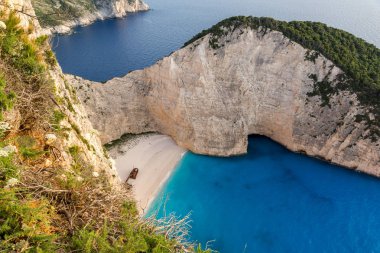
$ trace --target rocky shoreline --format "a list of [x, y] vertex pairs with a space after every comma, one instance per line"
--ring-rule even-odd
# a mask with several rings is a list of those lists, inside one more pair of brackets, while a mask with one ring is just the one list
[[[59, 34], [70, 34], [75, 27], [80, 26], [86, 26], [91, 24], [98, 20], [102, 20], [116, 18], [122, 18], [126, 16], [130, 13], [147, 11], [151, 8], [146, 3], [141, 0], [135, 0], [133, 3], [129, 0], [109, 0], [111, 1], [100, 2], [96, 4], [96, 10], [89, 10], [81, 11], [81, 17], [75, 17], [62, 21], [62, 23], [58, 25], [50, 26], [43, 25], [39, 32], [39, 33], [44, 35]], [[42, 14], [38, 15], [42, 11], [38, 11], [37, 15], [39, 19], [43, 19], [46, 14]]]

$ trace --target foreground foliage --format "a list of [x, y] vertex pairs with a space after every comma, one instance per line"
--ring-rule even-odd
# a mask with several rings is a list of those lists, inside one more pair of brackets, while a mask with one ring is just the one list
[[56, 60], [49, 46], [48, 37], [44, 36], [34, 39], [29, 39], [29, 33], [18, 27], [20, 21], [15, 13], [11, 13], [4, 20], [7, 28], [0, 31], [0, 54], [1, 58], [0, 67], [0, 102], [1, 116], [3, 111], [10, 109], [14, 106], [14, 109], [21, 113], [21, 124], [25, 127], [40, 123], [40, 125], [45, 123], [50, 114], [51, 100], [46, 99], [54, 95], [54, 85], [50, 77], [47, 72], [49, 68], [56, 65]]
[[[5, 22], [7, 28], [0, 31], [0, 108], [1, 112], [0, 127], [0, 252], [138, 252], [205, 252], [201, 248], [193, 249], [191, 245], [183, 245], [170, 233], [157, 228], [157, 220], [140, 220], [135, 204], [132, 200], [127, 189], [115, 189], [104, 172], [95, 172], [93, 167], [86, 157], [85, 148], [90, 153], [91, 148], [76, 126], [69, 128], [61, 125], [62, 121], [68, 118], [67, 111], [62, 110], [62, 106], [55, 106], [52, 101], [65, 101], [55, 93], [55, 86], [49, 71], [54, 69], [56, 62], [46, 37], [31, 39], [26, 32], [18, 26], [19, 20], [14, 12], [7, 15], [1, 13], [0, 20]], [[68, 131], [75, 133], [84, 145], [67, 147], [61, 139], [67, 138]], [[53, 144], [45, 138], [48, 134], [60, 137]], [[70, 157], [62, 157], [63, 152]], [[7, 117], [10, 112], [12, 117]]]
[[[185, 47], [208, 34], [210, 34], [209, 44], [214, 49], [218, 49], [224, 45], [218, 40], [229, 33], [241, 28], [261, 29], [262, 34], [264, 35], [271, 30], [280, 31], [289, 39], [298, 43], [307, 49], [316, 51], [311, 51], [305, 56], [305, 60], [315, 61], [319, 54], [323, 55], [344, 71], [345, 75], [340, 76], [339, 79], [332, 82], [327, 81], [328, 77], [319, 82], [315, 80], [315, 91], [309, 94], [311, 96], [318, 95], [322, 97], [323, 101], [322, 106], [329, 106], [329, 97], [335, 94], [340, 90], [348, 90], [357, 94], [359, 100], [362, 106], [366, 106], [368, 110], [366, 114], [358, 115], [357, 121], [365, 121], [372, 132], [372, 136], [376, 141], [380, 134], [380, 54], [380, 49], [349, 33], [342, 30], [333, 28], [318, 22], [296, 21], [288, 22], [275, 20], [271, 18], [261, 17], [263, 18], [253, 17], [238, 16], [224, 20], [207, 30], [201, 32], [185, 44]], [[371, 120], [370, 113], [376, 116]]]

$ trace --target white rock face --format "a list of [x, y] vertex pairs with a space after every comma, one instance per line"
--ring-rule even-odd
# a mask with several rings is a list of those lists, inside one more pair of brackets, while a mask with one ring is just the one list
[[45, 141], [46, 145], [53, 145], [57, 140], [57, 136], [54, 134], [48, 133], [50, 134], [46, 134], [45, 137]]
[[[100, 141], [98, 132], [93, 127], [89, 119], [85, 109], [74, 93], [70, 83], [66, 80], [60, 68], [58, 66], [55, 70], [50, 72], [51, 77], [55, 84], [58, 97], [64, 98], [64, 102], [59, 108], [65, 113], [66, 117], [60, 124], [62, 128], [75, 129], [75, 131], [68, 131], [66, 138], [59, 138], [54, 140], [54, 136], [48, 134], [45, 139], [47, 143], [50, 139], [55, 145], [58, 140], [67, 151], [71, 147], [79, 147], [84, 156], [83, 159], [90, 165], [100, 171], [104, 171], [108, 177], [110, 183], [119, 184], [118, 180], [115, 176], [115, 172], [111, 163], [106, 154]], [[69, 167], [71, 163], [71, 156], [67, 153], [62, 153], [63, 159]]]
[[[380, 141], [373, 142], [367, 138], [364, 123], [355, 123], [355, 115], [362, 112], [355, 95], [348, 92], [341, 92], [330, 98], [330, 107], [321, 105], [320, 96], [309, 97], [307, 93], [313, 91], [313, 82], [308, 76], [315, 73], [320, 81], [325, 77], [333, 63], [321, 56], [314, 62], [304, 60], [307, 50], [283, 36], [280, 32], [273, 31], [265, 34], [250, 29], [244, 30], [237, 30], [224, 38], [226, 45], [216, 51], [210, 48], [207, 36], [163, 59], [153, 66], [144, 70], [133, 72], [122, 78], [115, 78], [104, 84], [87, 81], [74, 77], [68, 77], [74, 83], [94, 126], [100, 133], [103, 144], [116, 139], [125, 133], [138, 133], [154, 131], [169, 135], [181, 146], [197, 153], [224, 156], [235, 155], [245, 153], [247, 149], [247, 136], [251, 134], [265, 135], [287, 147], [291, 150], [322, 158], [337, 164], [367, 172], [374, 175], [380, 176]], [[331, 78], [342, 72], [339, 68], [333, 66]]]

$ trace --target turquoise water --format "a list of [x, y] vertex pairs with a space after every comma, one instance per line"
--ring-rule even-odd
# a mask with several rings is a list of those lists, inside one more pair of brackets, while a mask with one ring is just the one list
[[[249, 155], [232, 158], [217, 158], [187, 153], [152, 206], [151, 213], [166, 201], [165, 208], [166, 213], [174, 212], [178, 216], [182, 217], [191, 212], [192, 227], [190, 239], [203, 243], [213, 240], [212, 247], [224, 253], [261, 252], [267, 253], [272, 252], [380, 252], [380, 181], [372, 177], [335, 166], [319, 160], [290, 152], [278, 144], [264, 137], [252, 136], [249, 140]], [[164, 215], [162, 208], [159, 217]]]
[[53, 44], [59, 61], [64, 71], [84, 77], [91, 80], [102, 81], [110, 79], [116, 76], [122, 76], [130, 71], [150, 66], [158, 60], [179, 48], [187, 41], [203, 29], [208, 28], [219, 21], [230, 16], [241, 15], [267, 16], [283, 20], [301, 20], [320, 21], [332, 26], [346, 30], [380, 47], [380, 0], [280, 0], [145, 0], [150, 4], [152, 11], [134, 14], [130, 14], [127, 18], [123, 19], [101, 21], [87, 27], [80, 27], [75, 30], [76, 33], [69, 36], [58, 36], [54, 38]]

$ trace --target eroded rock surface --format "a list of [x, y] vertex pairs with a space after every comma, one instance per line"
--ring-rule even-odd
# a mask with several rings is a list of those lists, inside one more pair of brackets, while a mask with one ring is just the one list
[[221, 156], [227, 156], [245, 153], [247, 149], [247, 136], [251, 134], [265, 135], [282, 144], [291, 150], [322, 158], [337, 164], [357, 169], [375, 175], [380, 176], [380, 143], [370, 139], [364, 122], [355, 122], [356, 115], [363, 113], [365, 109], [360, 106], [355, 94], [345, 91], [339, 92], [330, 98], [329, 106], [322, 106], [321, 97], [308, 95], [313, 89], [314, 83], [309, 74], [315, 74], [320, 81], [331, 71], [330, 79], [343, 72], [330, 61], [321, 55], [313, 62], [304, 58], [307, 50], [275, 31], [264, 33], [249, 29], [238, 29], [222, 38], [224, 46], [213, 50], [209, 44], [209, 35], [176, 52], [149, 68], [131, 73], [121, 78], [115, 78], [103, 84], [84, 80], [77, 77], [69, 76], [70, 81], [74, 83], [95, 128], [100, 132], [103, 144], [116, 139], [126, 133], [140, 133], [154, 131], [169, 135], [181, 146], [197, 153]]

